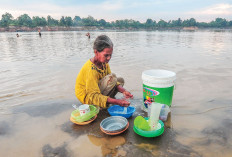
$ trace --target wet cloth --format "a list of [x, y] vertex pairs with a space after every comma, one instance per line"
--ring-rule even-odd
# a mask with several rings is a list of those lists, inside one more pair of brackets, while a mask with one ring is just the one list
[[[111, 74], [111, 71], [108, 63], [103, 65], [103, 69], [99, 69], [95, 64], [93, 64], [89, 59], [84, 65], [80, 71], [77, 77], [75, 87], [75, 94], [81, 103], [86, 104], [92, 104], [97, 105], [101, 107], [107, 107], [107, 104], [106, 104], [108, 96], [107, 95], [111, 93], [109, 93], [105, 95], [102, 94], [100, 89], [99, 86], [99, 82], [101, 79], [106, 80], [101, 82], [100, 84], [105, 85], [105, 84], [109, 86], [113, 89], [114, 88], [116, 88], [115, 85], [121, 84], [120, 83], [108, 81], [110, 83], [102, 83], [106, 81], [107, 81], [107, 79], [103, 79], [106, 75]], [[102, 91], [102, 92], [107, 93], [108, 90], [109, 92], [109, 87], [101, 87]]]

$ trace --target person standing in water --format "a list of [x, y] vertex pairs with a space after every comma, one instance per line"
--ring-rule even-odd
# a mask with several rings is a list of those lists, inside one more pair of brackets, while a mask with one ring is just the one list
[[16, 36], [19, 37], [19, 34], [17, 32]]
[[115, 99], [115, 95], [119, 92], [123, 93], [125, 98], [133, 98], [133, 95], [123, 87], [124, 83], [125, 83], [123, 78], [117, 78], [115, 74], [111, 73], [109, 62], [112, 56], [113, 50], [113, 44], [109, 37], [105, 35], [100, 35], [95, 39], [93, 47], [94, 53], [94, 57], [88, 60], [84, 65], [80, 71], [77, 77], [75, 87], [75, 94], [81, 103], [86, 104], [92, 104], [97, 105], [104, 108], [109, 107], [109, 104], [115, 104], [126, 107], [130, 105], [130, 103], [124, 99]]
[[90, 40], [90, 34], [89, 31], [86, 35]]
[[40, 28], [38, 31], [39, 33], [40, 38], [42, 34], [41, 35]]

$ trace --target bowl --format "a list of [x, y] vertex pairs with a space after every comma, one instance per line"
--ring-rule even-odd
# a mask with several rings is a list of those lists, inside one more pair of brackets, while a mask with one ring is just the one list
[[95, 116], [91, 118], [91, 119], [87, 121], [81, 122], [76, 121], [74, 118], [70, 117], [70, 121], [76, 124], [81, 125], [86, 125], [90, 123], [96, 119], [97, 117], [97, 115], [95, 115]]
[[106, 132], [113, 133], [121, 131], [125, 129], [128, 123], [127, 119], [123, 117], [119, 116], [112, 116], [107, 118], [106, 118], [103, 120], [102, 121], [100, 124], [100, 128], [104, 131]]
[[122, 133], [127, 130], [129, 126], [129, 121], [126, 126], [123, 130], [116, 132], [110, 132], [104, 131], [100, 126], [101, 131], [106, 134], [111, 135], [117, 135]]
[[[134, 125], [133, 128], [134, 132], [141, 136], [146, 137], [156, 137], [162, 135], [164, 131], [164, 123], [160, 120], [159, 119], [160, 128], [156, 130], [146, 131], [143, 130], [138, 128]], [[150, 118], [146, 117], [144, 118], [147, 120]]]
[[90, 105], [89, 104], [90, 110], [91, 111], [83, 115], [80, 115], [80, 113], [79, 109], [77, 109], [73, 111], [72, 111], [71, 115], [72, 119], [74, 119], [76, 122], [81, 123], [85, 121], [88, 121], [92, 118], [96, 116], [99, 112], [99, 108], [98, 106]]
[[126, 108], [128, 109], [126, 110], [128, 111], [124, 112], [124, 107], [118, 105], [114, 105], [112, 106], [107, 109], [110, 115], [113, 116], [121, 116], [126, 118], [130, 118], [133, 114], [135, 111], [135, 107], [130, 106]]

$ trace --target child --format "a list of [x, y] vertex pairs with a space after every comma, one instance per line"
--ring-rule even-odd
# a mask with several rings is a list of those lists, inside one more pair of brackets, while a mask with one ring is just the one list
[[117, 104], [121, 106], [129, 106], [130, 102], [120, 99], [115, 99], [114, 96], [119, 92], [123, 93], [126, 98], [133, 98], [133, 95], [128, 91], [123, 88], [124, 82], [123, 78], [117, 78], [115, 74], [111, 73], [110, 67], [108, 63], [110, 61], [113, 51], [113, 44], [109, 37], [105, 35], [101, 35], [96, 38], [93, 48], [95, 56], [86, 62], [80, 71], [77, 77], [76, 82], [75, 89], [75, 93], [80, 102], [84, 104], [92, 104], [97, 105], [104, 108], [108, 107], [109, 104]]

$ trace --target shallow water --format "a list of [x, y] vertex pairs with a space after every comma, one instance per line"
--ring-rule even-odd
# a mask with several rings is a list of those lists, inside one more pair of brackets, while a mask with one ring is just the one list
[[[231, 116], [232, 110], [232, 86], [231, 82], [232, 70], [232, 30], [201, 30], [188, 32], [174, 31], [134, 32], [92, 32], [90, 41], [85, 35], [86, 32], [42, 32], [41, 39], [37, 32], [20, 33], [20, 37], [16, 39], [16, 33], [0, 33], [0, 140], [0, 156], [104, 156], [202, 156], [207, 157], [222, 156], [227, 157], [232, 156], [232, 120]], [[74, 125], [69, 119], [73, 109], [72, 104], [80, 105], [74, 94], [75, 79], [82, 65], [93, 56], [92, 43], [99, 34], [107, 34], [112, 40], [114, 44], [114, 53], [110, 62], [111, 70], [119, 76], [124, 77], [126, 83], [125, 87], [135, 95], [131, 103], [137, 109], [132, 118], [129, 119], [130, 126], [124, 133], [117, 136], [109, 136], [101, 132], [99, 126], [101, 121], [109, 115], [106, 110], [102, 110], [95, 121], [85, 126]], [[170, 115], [165, 125], [165, 131], [160, 137], [152, 138], [145, 138], [133, 133], [133, 120], [138, 115], [146, 116], [145, 112], [141, 111], [142, 97], [142, 84], [141, 75], [143, 71], [149, 69], [164, 69], [176, 72], [177, 78]]]

